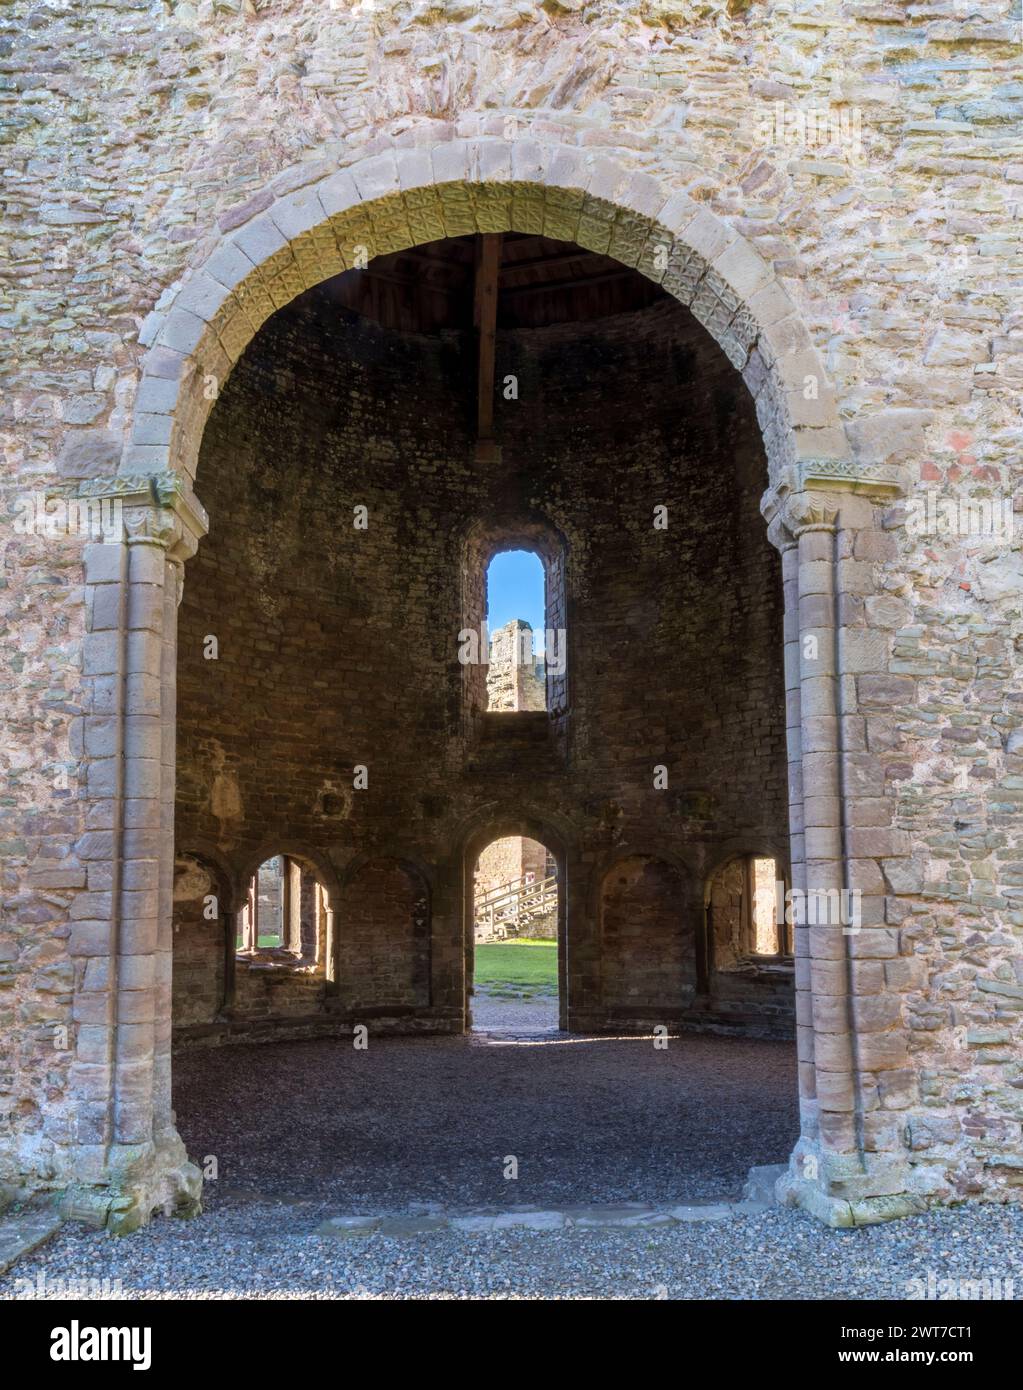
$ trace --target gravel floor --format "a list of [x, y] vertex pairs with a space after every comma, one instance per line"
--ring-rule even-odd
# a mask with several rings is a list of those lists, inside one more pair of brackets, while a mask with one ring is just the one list
[[[434, 1202], [446, 1206], [642, 1202], [669, 1203], [691, 1197], [738, 1198], [751, 1165], [785, 1162], [798, 1131], [794, 1047], [784, 1043], [686, 1036], [657, 1051], [650, 1039], [597, 1039], [564, 1034], [529, 1036], [521, 1039], [478, 1034], [463, 1038], [380, 1039], [358, 1052], [345, 1040], [301, 1041], [194, 1051], [175, 1060], [175, 1100], [179, 1128], [193, 1158], [217, 1157], [219, 1180], [207, 1184], [209, 1209], [255, 1196], [263, 1199], [308, 1198], [344, 1212], [401, 1211], [411, 1202]], [[518, 1179], [503, 1176], [507, 1156], [518, 1158]]]
[[530, 1000], [511, 1000], [492, 997], [487, 991], [477, 988], [472, 1000], [473, 1028], [478, 1031], [509, 1031], [525, 1033], [533, 1032], [558, 1031], [558, 999], [556, 994], [551, 996], [538, 996]]
[[[161, 1219], [123, 1239], [71, 1226], [0, 1280], [0, 1297], [227, 1298], [298, 1299], [383, 1298], [903, 1299], [932, 1280], [993, 1278], [1002, 1297], [1023, 1297], [1023, 1209], [967, 1207], [846, 1233], [829, 1231], [801, 1212], [778, 1210], [669, 1227], [465, 1233], [449, 1229], [400, 1239], [379, 1235], [345, 1239], [315, 1234], [323, 1219], [356, 1211], [414, 1211], [418, 1203], [452, 1210], [477, 1205], [601, 1203], [737, 1196], [750, 1165], [784, 1160], [796, 1129], [793, 1049], [785, 1044], [687, 1036], [656, 1052], [649, 1040], [600, 1040], [546, 1035], [525, 1004], [501, 1005], [487, 1016], [499, 1032], [462, 1039], [380, 1040], [361, 1053], [338, 1041], [295, 1042], [197, 1052], [176, 1059], [178, 1119], [192, 1156], [217, 1155], [221, 1176], [206, 1186], [206, 1213], [193, 1222]], [[501, 1162], [511, 1152], [519, 1157], [519, 1180], [504, 1181]]]
[[163, 1219], [129, 1237], [115, 1238], [70, 1227], [0, 1281], [0, 1298], [24, 1297], [43, 1286], [50, 1297], [86, 1296], [90, 1279], [97, 1296], [111, 1298], [443, 1298], [902, 1299], [926, 1290], [928, 1280], [995, 1278], [1002, 1296], [1023, 1297], [1023, 1209], [995, 1207], [948, 1210], [851, 1232], [832, 1232], [801, 1212], [781, 1211], [667, 1229], [497, 1233], [473, 1236], [446, 1232], [401, 1240], [378, 1236], [354, 1242], [311, 1235], [315, 1219], [304, 1208], [253, 1204], [233, 1209], [224, 1207], [190, 1223]]

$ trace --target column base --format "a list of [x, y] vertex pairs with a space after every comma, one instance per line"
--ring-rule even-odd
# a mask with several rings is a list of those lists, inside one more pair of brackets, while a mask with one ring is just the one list
[[175, 1131], [149, 1145], [117, 1146], [111, 1151], [104, 1179], [96, 1182], [76, 1182], [65, 1191], [60, 1206], [64, 1219], [81, 1221], [114, 1234], [128, 1234], [147, 1224], [156, 1213], [184, 1218], [196, 1217], [201, 1211], [202, 1173], [188, 1158], [183, 1143]]
[[778, 1204], [801, 1208], [831, 1228], [846, 1229], [869, 1225], [925, 1212], [929, 1206], [924, 1198], [907, 1190], [907, 1166], [897, 1160], [825, 1152], [806, 1139], [800, 1139], [791, 1157], [788, 1169], [777, 1181], [775, 1191]]

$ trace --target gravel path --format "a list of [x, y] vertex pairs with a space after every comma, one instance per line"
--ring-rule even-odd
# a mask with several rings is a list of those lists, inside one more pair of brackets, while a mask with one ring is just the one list
[[[738, 1198], [751, 1165], [785, 1162], [798, 1131], [794, 1047], [784, 1043], [685, 1035], [658, 1051], [649, 1039], [601, 1039], [562, 1034], [515, 1039], [477, 1034], [456, 1038], [370, 1040], [368, 1050], [356, 1052], [346, 1040], [301, 1041], [194, 1051], [175, 1060], [175, 1098], [179, 1128], [193, 1158], [217, 1157], [218, 1181], [206, 1184], [208, 1208], [244, 1199], [311, 1199], [342, 1212], [404, 1211], [410, 1202], [434, 1202], [453, 1209], [482, 1205], [642, 1202], [669, 1203], [692, 1197]], [[518, 1159], [518, 1179], [503, 1176], [508, 1155]]]
[[0, 1297], [24, 1296], [47, 1279], [51, 1296], [85, 1296], [91, 1279], [98, 1296], [133, 1298], [453, 1298], [900, 1299], [927, 1287], [927, 1280], [1000, 1278], [999, 1292], [1006, 1297], [1006, 1279], [1014, 1279], [1014, 1297], [1023, 1298], [1023, 1211], [1018, 1207], [959, 1208], [851, 1232], [832, 1232], [801, 1212], [781, 1211], [667, 1229], [497, 1233], [473, 1236], [447, 1232], [402, 1239], [374, 1236], [358, 1241], [317, 1237], [311, 1233], [316, 1217], [304, 1208], [253, 1204], [245, 1208], [223, 1209], [192, 1222], [159, 1220], [135, 1235], [119, 1239], [71, 1227], [0, 1281]]

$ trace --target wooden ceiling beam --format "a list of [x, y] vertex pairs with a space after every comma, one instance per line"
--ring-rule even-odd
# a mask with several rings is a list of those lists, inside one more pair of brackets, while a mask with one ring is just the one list
[[542, 292], [551, 293], [567, 290], [584, 289], [595, 285], [628, 278], [636, 273], [625, 267], [603, 274], [548, 282], [538, 281], [538, 282], [502, 288], [501, 295], [516, 296], [528, 293]]
[[542, 256], [530, 259], [503, 261], [501, 268], [502, 279], [508, 274], [522, 270], [534, 271], [560, 268], [573, 263], [590, 262], [618, 264], [610, 258], [585, 250], [548, 257]]

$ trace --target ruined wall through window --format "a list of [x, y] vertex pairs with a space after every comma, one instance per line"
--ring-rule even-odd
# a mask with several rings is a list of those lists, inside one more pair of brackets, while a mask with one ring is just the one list
[[249, 881], [246, 902], [238, 916], [236, 947], [238, 954], [246, 958], [267, 954], [315, 962], [320, 954], [322, 942], [321, 924], [329, 905], [326, 892], [311, 873], [295, 860], [285, 855], [277, 855], [263, 862]]
[[568, 706], [568, 669], [565, 547], [551, 528], [540, 522], [528, 522], [502, 527], [476, 527], [467, 539], [462, 577], [463, 627], [458, 637], [463, 676], [463, 706], [469, 723], [484, 713], [548, 712], [554, 720], [566, 715]]
[[736, 969], [745, 963], [790, 957], [792, 952], [792, 928], [784, 919], [785, 890], [778, 863], [773, 857], [749, 855], [733, 858], [716, 873], [711, 883], [708, 903], [713, 965], [717, 971]]
[[489, 656], [487, 678], [487, 711], [494, 712], [543, 711], [547, 706], [545, 647], [546, 611], [544, 567], [538, 555], [530, 551], [510, 550], [494, 554], [487, 569], [487, 624], [489, 639]]

